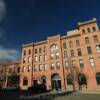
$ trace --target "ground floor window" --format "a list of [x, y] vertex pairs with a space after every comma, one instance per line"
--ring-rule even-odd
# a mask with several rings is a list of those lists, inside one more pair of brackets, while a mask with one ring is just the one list
[[23, 84], [24, 86], [28, 85], [28, 79], [25, 77], [23, 80]]
[[96, 73], [96, 80], [98, 85], [100, 85], [100, 72]]
[[78, 81], [79, 85], [86, 85], [87, 84], [87, 80], [85, 75], [83, 74], [79, 74], [78, 77]]
[[73, 75], [69, 74], [67, 76], [67, 83], [68, 85], [72, 85], [72, 79], [73, 81], [72, 77], [72, 76]]

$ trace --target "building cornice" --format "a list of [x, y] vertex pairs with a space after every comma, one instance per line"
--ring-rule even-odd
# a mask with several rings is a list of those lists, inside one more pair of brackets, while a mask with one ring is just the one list
[[82, 26], [88, 24], [90, 24], [98, 21], [96, 20], [98, 19], [94, 18], [93, 19], [88, 21], [82, 22], [78, 22], [78, 26]]

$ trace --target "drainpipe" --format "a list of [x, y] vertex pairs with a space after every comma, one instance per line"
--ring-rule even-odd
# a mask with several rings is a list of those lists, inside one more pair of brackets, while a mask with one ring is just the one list
[[66, 91], [66, 87], [65, 76], [64, 66], [63, 61], [63, 54], [62, 50], [63, 52], [62, 48], [61, 41], [60, 39], [61, 51], [62, 60], [63, 72], [64, 84], [65, 89]]
[[33, 62], [34, 58], [33, 60], [34, 55], [33, 57], [34, 52], [33, 54], [34, 50], [34, 44], [32, 44], [32, 73], [31, 78], [32, 76], [31, 83], [31, 87], [33, 84]]

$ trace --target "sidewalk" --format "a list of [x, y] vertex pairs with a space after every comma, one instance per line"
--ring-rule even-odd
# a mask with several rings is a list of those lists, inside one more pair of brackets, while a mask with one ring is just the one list
[[97, 89], [93, 90], [85, 90], [77, 91], [81, 93], [92, 94], [100, 94], [100, 89], [96, 90]]

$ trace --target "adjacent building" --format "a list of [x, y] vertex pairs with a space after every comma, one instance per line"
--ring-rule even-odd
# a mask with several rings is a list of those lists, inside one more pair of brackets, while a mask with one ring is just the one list
[[8, 62], [0, 63], [0, 88], [3, 88], [1, 89], [8, 87], [15, 86], [19, 86], [20, 72], [20, 61], [12, 61]]
[[47, 88], [50, 89], [54, 89], [57, 87], [60, 89], [69, 89], [75, 87], [76, 89], [79, 88], [80, 85], [82, 85], [82, 88], [93, 89], [100, 88], [100, 33], [96, 18], [92, 18], [94, 19], [84, 22], [79, 22], [77, 27], [78, 28], [71, 31], [68, 31], [65, 36], [60, 36], [60, 33], [59, 35], [47, 37], [47, 40], [34, 43], [26, 44], [22, 46], [22, 55], [20, 71], [20, 85], [21, 89], [28, 89], [28, 87], [29, 87], [36, 84], [42, 83], [46, 84]]

